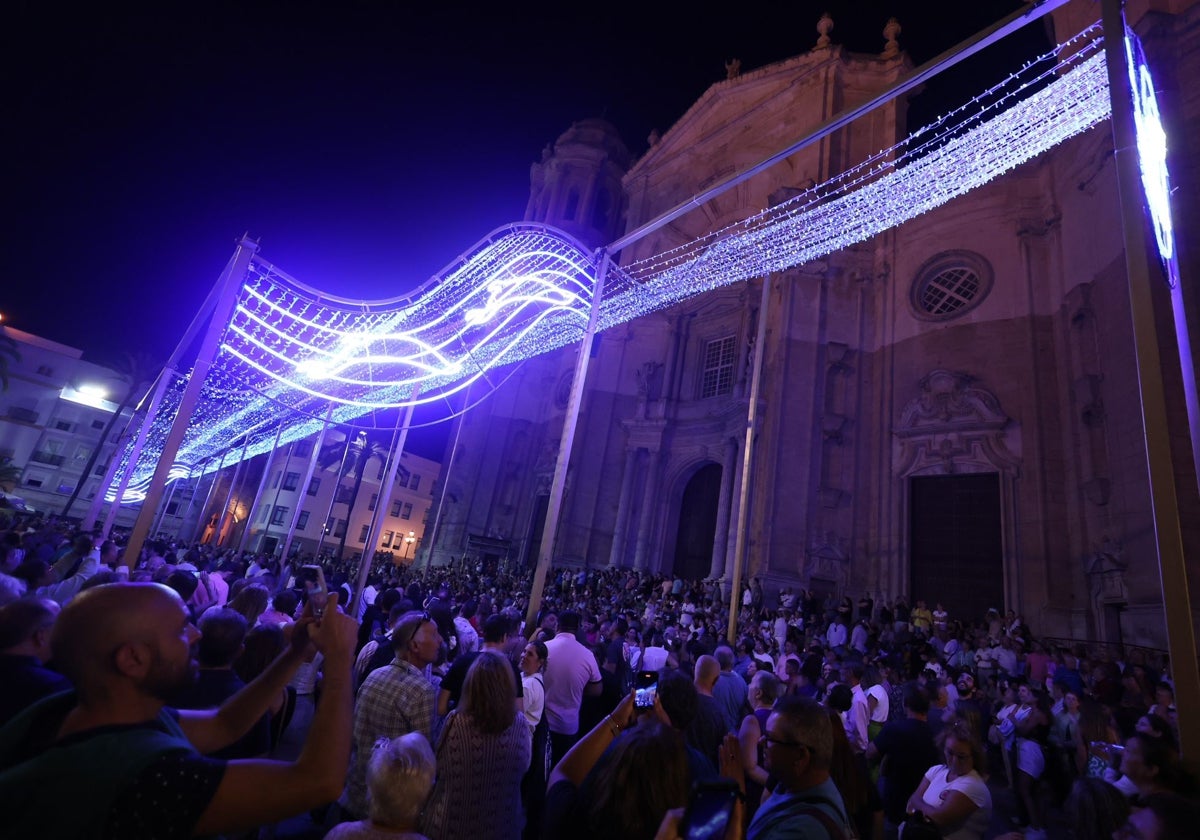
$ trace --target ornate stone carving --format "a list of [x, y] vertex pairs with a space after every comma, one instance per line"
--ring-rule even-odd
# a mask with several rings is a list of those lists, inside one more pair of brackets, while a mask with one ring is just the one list
[[920, 393], [904, 409], [895, 432], [894, 467], [897, 475], [903, 477], [921, 474], [944, 474], [997, 471], [1014, 475], [1018, 474], [1020, 462], [1007, 446], [1010, 419], [1004, 414], [995, 396], [985, 389], [975, 386], [974, 378], [964, 373], [938, 369], [928, 374], [919, 383]]
[[648, 361], [635, 368], [635, 375], [637, 383], [638, 400], [644, 402], [658, 399], [661, 391], [661, 379], [660, 372], [663, 366], [660, 362]]
[[1129, 597], [1124, 577], [1128, 564], [1123, 556], [1122, 543], [1106, 535], [1099, 547], [1085, 560], [1085, 570], [1090, 580], [1093, 597], [1102, 604], [1126, 603]]
[[837, 537], [831, 532], [827, 532], [814, 540], [807, 554], [805, 570], [809, 579], [816, 578], [835, 582], [838, 593], [847, 589], [849, 570], [849, 558], [845, 550], [845, 540]]

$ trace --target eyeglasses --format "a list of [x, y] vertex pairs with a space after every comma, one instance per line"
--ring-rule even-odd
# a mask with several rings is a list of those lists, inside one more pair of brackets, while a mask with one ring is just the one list
[[422, 612], [420, 617], [401, 645], [396, 645], [396, 647], [405, 648], [410, 644], [425, 622], [433, 623], [433, 620], [428, 612]]
[[787, 747], [800, 748], [811, 752], [812, 748], [808, 745], [801, 742], [781, 740], [773, 737], [768, 733], [763, 733], [760, 739], [769, 745], [773, 744], [778, 746]]

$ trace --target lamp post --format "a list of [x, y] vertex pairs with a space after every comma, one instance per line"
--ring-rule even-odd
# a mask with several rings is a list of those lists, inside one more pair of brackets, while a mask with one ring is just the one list
[[415, 531], [410, 530], [404, 540], [405, 544], [405, 550], [404, 559], [408, 560], [410, 551], [412, 548], [413, 544], [416, 540]]

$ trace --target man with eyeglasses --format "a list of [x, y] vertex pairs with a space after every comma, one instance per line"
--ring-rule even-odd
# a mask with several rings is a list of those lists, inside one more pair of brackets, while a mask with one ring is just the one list
[[827, 709], [805, 697], [786, 697], [778, 702], [767, 720], [763, 736], [766, 769], [778, 782], [769, 797], [755, 814], [748, 829], [747, 840], [842, 840], [851, 834], [843, 800], [829, 773], [833, 754], [833, 734]]
[[364, 681], [357, 695], [354, 718], [352, 758], [344, 792], [338, 802], [346, 819], [364, 819], [367, 814], [367, 770], [375, 743], [382, 738], [393, 738], [412, 732], [419, 732], [432, 743], [435, 702], [435, 689], [426, 674], [427, 667], [437, 660], [442, 641], [437, 625], [428, 613], [413, 611], [402, 616], [394, 628], [392, 642], [395, 657], [389, 665], [371, 672]]

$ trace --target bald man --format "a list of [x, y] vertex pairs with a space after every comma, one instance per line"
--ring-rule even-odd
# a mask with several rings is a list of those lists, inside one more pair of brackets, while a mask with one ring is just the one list
[[[50, 639], [54, 662], [76, 686], [76, 691], [50, 697], [27, 710], [0, 731], [0, 801], [6, 802], [5, 830], [14, 836], [180, 837], [242, 831], [299, 814], [334, 800], [340, 792], [349, 758], [352, 698], [350, 672], [358, 625], [336, 609], [327, 609], [319, 622], [307, 611], [297, 623], [288, 649], [257, 679], [214, 711], [178, 711], [164, 707], [166, 699], [195, 679], [198, 670], [192, 647], [201, 638], [178, 594], [162, 585], [146, 583], [113, 583], [84, 591], [62, 610]], [[225, 762], [203, 757], [237, 740], [264, 713], [311, 650], [312, 645], [326, 657], [322, 701], [302, 753], [295, 763], [254, 760]]]
[[0, 606], [0, 687], [0, 727], [7, 723], [23, 710], [42, 698], [71, 688], [70, 682], [59, 673], [44, 666], [50, 657], [50, 641], [52, 629], [60, 610], [59, 605], [52, 600], [26, 597]]
[[712, 690], [722, 670], [716, 658], [707, 654], [699, 657], [696, 661], [693, 680], [698, 696], [696, 713], [686, 733], [687, 742], [708, 759], [712, 764], [714, 771], [719, 770], [719, 753], [725, 734], [730, 731], [726, 724], [724, 715], [718, 702], [713, 698]]

